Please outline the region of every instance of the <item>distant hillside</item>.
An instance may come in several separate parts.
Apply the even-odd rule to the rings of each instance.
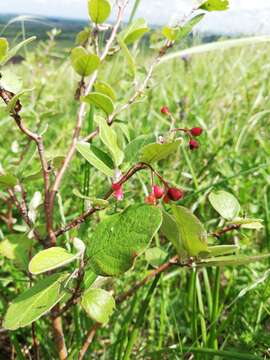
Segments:
[[[39,40],[43,40],[47,37],[46,33],[53,28],[61,29],[62,31],[61,35],[57,38],[60,40],[73,41],[77,33],[85,27],[89,23],[83,20],[79,20],[56,18],[45,18],[41,17],[33,16],[31,21],[31,17],[29,14],[29,18],[24,23],[25,28],[27,36],[31,36],[33,35],[37,36]],[[0,33],[4,36],[11,40],[15,38],[20,34],[22,30],[22,26],[21,21],[17,21],[9,25],[7,29],[2,33],[3,29],[8,23],[10,21],[14,20],[18,15],[8,15],[0,15]]]

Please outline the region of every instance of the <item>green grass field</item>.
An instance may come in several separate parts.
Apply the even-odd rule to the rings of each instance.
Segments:
[[[201,126],[204,130],[198,151],[190,153],[184,145],[170,159],[162,161],[157,168],[170,183],[181,186],[187,194],[180,204],[192,209],[210,233],[223,223],[208,202],[208,195],[212,189],[222,189],[234,194],[242,205],[242,213],[250,217],[264,220],[264,228],[260,231],[243,230],[225,235],[214,244],[240,244],[241,252],[248,255],[270,252],[270,132],[270,98],[269,93],[270,79],[269,42],[192,55],[185,63],[180,57],[163,63],[156,69],[148,94],[119,116],[119,121],[114,126],[123,145],[142,134],[163,135],[171,124],[160,112],[162,105],[168,105],[177,120],[176,127]],[[126,359],[130,348],[132,359],[270,359],[270,299],[269,260],[242,266],[193,270],[174,267],[157,278],[158,286],[148,283],[129,301],[119,305],[107,325],[98,330],[98,335],[90,346],[87,359]],[[47,157],[64,156],[70,143],[78,106],[74,94],[78,80],[70,65],[68,48],[47,41],[22,51],[26,61],[19,65],[6,65],[0,72],[20,77],[25,89],[35,89],[22,97],[22,115],[30,129],[43,129]],[[83,202],[72,193],[73,188],[83,191],[86,169],[89,173],[89,196],[101,195],[110,184],[109,180],[84,162],[78,153],[66,176],[58,198],[57,223],[67,222],[82,211]],[[6,113],[3,106],[0,112],[0,164],[3,169],[18,166],[21,152],[30,147],[27,140],[16,128],[14,122]],[[69,359],[77,359],[78,351],[93,323],[79,307],[75,306],[63,318]],[[0,257],[0,321],[9,301],[28,286],[26,273],[15,269],[14,265]],[[122,55],[118,54],[100,71],[100,80],[105,79],[117,93],[116,105],[123,104],[132,92],[129,81],[130,74]],[[26,349],[31,342],[31,329],[27,327],[10,333],[0,331],[0,359],[9,358],[12,350],[17,352],[17,359],[30,359]],[[104,286],[118,294],[130,288],[134,282],[143,279],[150,269],[143,253],[136,262],[135,269],[118,279],[106,279]],[[57,359],[51,334],[49,318],[36,322],[36,331],[43,360]],[[144,201],[148,172],[137,174],[126,187],[125,200],[118,207],[122,208],[135,201]],[[79,236],[86,241],[95,225],[105,214],[101,212],[80,228]],[[26,156],[25,177],[39,171],[38,158]],[[145,49],[145,56],[136,58],[142,71],[138,73],[139,81],[149,64],[152,53]],[[29,200],[37,190],[42,192],[42,181],[34,178],[27,183]],[[173,254],[172,245],[157,235],[152,243]],[[90,115],[82,131],[82,137],[92,131],[93,125]],[[0,234],[3,239],[7,230],[5,224],[0,222]],[[24,224],[18,219],[16,231]],[[59,238],[64,243],[68,242],[68,236]],[[93,142],[100,147],[100,139]]]

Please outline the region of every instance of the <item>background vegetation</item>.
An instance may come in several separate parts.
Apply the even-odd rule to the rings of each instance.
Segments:
[[[270,77],[269,54],[270,46],[265,43],[195,55],[187,59],[176,58],[160,65],[152,81],[152,88],[143,99],[121,115],[116,127],[123,141],[131,140],[142,134],[163,134],[170,125],[168,119],[160,114],[160,109],[165,103],[176,116],[178,127],[191,127],[199,124],[204,130],[199,151],[189,153],[184,147],[168,161],[161,162],[159,170],[172,184],[179,185],[186,191],[186,198],[180,203],[193,209],[198,217],[206,224],[208,231],[215,230],[221,221],[209,204],[207,197],[212,188],[227,190],[237,196],[247,216],[264,219],[264,229],[259,232],[245,230],[222,237],[220,244],[240,243],[243,252],[247,254],[270,252],[270,233],[269,120],[270,108],[269,85]],[[137,359],[192,359],[191,348],[197,348],[196,359],[214,358],[209,349],[223,351],[217,358],[248,359],[240,353],[249,353],[252,359],[270,359],[270,297],[269,262],[265,261],[245,266],[219,269],[213,268],[195,272],[174,268],[159,277],[159,286],[151,293],[151,284],[141,289],[130,302],[119,305],[108,325],[99,330],[99,335],[88,352],[90,359],[122,359],[127,345],[134,338],[133,356]],[[3,71],[19,77],[27,89],[34,88],[34,92],[23,97],[23,116],[30,128],[46,129],[45,143],[48,157],[63,156],[67,149],[76,117],[77,105],[74,95],[78,80],[71,68],[66,43],[59,43],[52,39],[35,42],[35,46],[21,53],[27,60],[18,65],[8,64]],[[60,222],[67,221],[80,213],[83,202],[71,192],[76,188],[83,192],[86,172],[90,174],[89,195],[102,194],[111,183],[87,164],[82,165],[81,155],[76,155],[76,159],[70,168],[58,198],[60,209],[58,216]],[[20,154],[30,148],[28,142],[17,129],[3,108],[0,112],[0,157],[3,168],[12,163],[15,167],[21,163]],[[0,313],[2,317],[10,300],[26,288],[28,280],[27,273],[15,270],[15,266],[0,256]],[[31,328],[24,328],[11,333],[0,330],[0,359],[8,359],[16,348],[17,359],[30,358]],[[70,359],[76,359],[78,347],[84,340],[92,322],[78,307],[72,309],[75,321],[71,322],[67,315],[64,320],[67,345],[71,352]],[[117,91],[117,101],[122,102],[131,90],[127,81],[129,73],[119,53],[100,73]],[[149,270],[149,264],[143,255],[136,263],[136,268],[140,269],[110,283],[117,294],[127,289],[135,281],[144,277]],[[137,175],[125,190],[125,201],[118,206],[122,207],[136,201],[143,201],[146,194],[145,184],[148,180],[148,173]],[[48,335],[50,327],[49,320],[37,321],[37,336],[42,352],[42,359],[57,359],[52,340]],[[30,181],[29,200],[37,190],[43,191],[41,181],[34,177]],[[151,55],[151,50],[145,48],[139,62],[142,75]],[[95,222],[91,219],[80,230],[80,238],[86,239]],[[35,155],[29,161],[29,175],[38,170],[38,160]],[[171,246],[161,238],[156,237],[154,241],[169,253]],[[82,135],[87,135],[93,126],[90,115]],[[61,38],[65,41],[73,37],[69,29]],[[24,231],[24,225],[18,220],[15,231]],[[7,227],[2,221],[0,235],[3,239]],[[11,38],[20,30],[10,26]],[[95,221],[102,217],[102,213],[95,217]]]

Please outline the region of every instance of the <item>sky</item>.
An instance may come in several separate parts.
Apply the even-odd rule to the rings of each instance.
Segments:
[[[270,34],[270,0],[230,0],[230,10],[226,12],[220,12],[209,13],[199,27],[199,30],[209,32],[235,33],[256,34]],[[62,17],[82,19],[87,19],[87,0],[0,0],[0,13],[8,13],[27,14],[58,17]],[[142,16],[151,24],[165,24],[176,19],[181,18],[182,14],[188,13],[189,9],[196,3],[196,0],[141,0],[137,16]],[[132,4],[135,0],[130,0]],[[111,0],[112,4],[115,1]]]

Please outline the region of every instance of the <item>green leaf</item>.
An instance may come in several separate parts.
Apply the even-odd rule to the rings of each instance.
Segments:
[[[200,14],[198,15],[197,15],[185,23],[184,26],[179,29],[176,36],[176,40],[179,41],[181,40],[190,34],[195,26],[204,18],[205,14]]]
[[[81,31],[77,34],[76,39],[75,41],[76,45],[80,45],[82,46],[86,44],[91,34],[91,32],[90,28],[85,28],[85,29]]]
[[[130,206],[121,213],[108,217],[99,223],[90,240],[88,246],[88,254],[90,266],[97,274],[107,276],[118,276],[129,270],[132,266],[136,257],[146,250],[150,243],[153,237],[157,233],[162,221],[162,211],[157,207],[141,204],[143,205],[134,205]]]
[[[229,7],[229,0],[206,0],[199,6],[199,10],[200,9],[207,11],[223,11],[228,9]]]
[[[110,15],[111,11],[111,6],[110,1],[106,0],[88,0],[88,9],[89,15],[91,19],[94,23],[99,24],[105,22]]]
[[[210,246],[208,247],[208,251],[210,256],[216,256],[225,255],[229,254],[234,253],[238,250],[239,250],[239,247],[236,245],[219,245],[217,246]]]
[[[148,27],[144,19],[140,18],[142,19],[137,19],[134,21],[125,29],[119,34],[119,36],[126,45],[132,44],[133,43],[140,39],[145,33],[149,32],[150,29]]]
[[[0,240],[0,254],[10,260],[14,261],[15,265],[24,270],[26,270],[28,265],[29,257],[29,251],[31,248],[33,244],[33,240],[28,238],[26,235],[17,234],[15,235],[9,235],[5,237],[1,242]]]
[[[136,138],[127,145],[125,149],[125,161],[129,162],[133,164],[134,162],[138,160],[140,151],[142,147],[153,142],[155,140],[155,136],[151,135],[142,135]]]
[[[111,154],[117,167],[120,166],[123,161],[124,157],[124,155],[123,151],[119,148],[117,135],[113,128],[107,124],[107,121],[103,118],[98,116],[97,120],[99,128],[99,132],[100,138],[104,145],[107,147]]]
[[[165,159],[172,154],[176,153],[179,147],[180,143],[179,141],[175,141],[175,142],[164,144],[155,143],[146,145],[141,149],[140,160],[142,162],[150,164],[150,163],[157,162],[161,160]]]
[[[67,250],[61,247],[54,247],[41,251],[34,256],[31,260],[29,264],[29,272],[36,275],[55,269],[66,265],[75,260],[80,256],[80,253],[74,254],[69,253]]]
[[[36,36],[33,36],[21,42],[11,49],[9,51],[5,57],[2,61],[2,64],[4,64],[10,60],[13,57],[25,46],[29,44],[35,40],[36,40]]]
[[[167,252],[158,247],[152,247],[154,248],[147,249],[145,253],[145,257],[147,262],[152,266],[154,267],[158,267],[164,263],[165,262],[168,255]]]
[[[163,234],[173,245],[180,256],[184,255],[185,251],[184,246],[181,240],[180,233],[176,222],[173,216],[172,216],[165,211],[163,211],[163,220],[162,225],[160,229],[161,234]]]
[[[114,176],[114,165],[112,159],[105,153],[101,150],[94,146],[86,142],[79,142],[76,147],[79,153],[93,166],[97,169],[102,172],[106,175],[112,177]]]
[[[264,227],[262,223],[263,221],[262,219],[246,218],[234,218],[233,220],[233,224],[236,225],[241,225],[241,228],[249,229],[254,230],[260,230]]]
[[[115,301],[112,295],[108,292],[102,289],[95,288],[90,289],[83,293],[81,304],[84,309],[91,318],[101,324],[107,323],[115,308]]]
[[[73,194],[81,199],[90,201],[93,206],[98,206],[107,207],[109,205],[109,201],[103,199],[99,199],[83,195],[83,193],[82,195],[78,189],[73,189]]]
[[[5,174],[7,175],[0,175],[0,187],[5,188],[12,188],[17,185],[17,179],[14,175],[10,174]]]
[[[132,77],[134,78],[136,74],[136,65],[135,61],[128,48],[124,41],[118,36],[117,39],[121,49],[123,52],[125,58],[127,62],[128,66],[129,69]]]
[[[235,266],[249,264],[253,262],[257,262],[265,259],[270,257],[270,254],[261,254],[263,255],[252,256],[236,255],[210,258],[201,260],[201,261],[196,263],[196,267],[210,267],[215,266],[219,267],[226,266]]]
[[[9,44],[6,38],[0,38],[0,64],[2,61],[6,56],[8,52],[9,46]]]
[[[94,54],[89,54],[84,47],[75,47],[71,52],[71,62],[74,69],[79,75],[84,76],[88,76],[92,74],[99,66],[100,64],[100,60],[98,56]]]
[[[108,96],[109,97],[114,101],[116,100],[116,94],[112,87],[107,83],[103,81],[100,81],[95,83],[95,90],[98,92]]]
[[[14,330],[31,324],[54,307],[65,295],[65,283],[70,274],[65,273],[63,274],[54,274],[39,281],[31,288],[27,290],[16,298],[13,301],[9,307],[5,317],[3,325],[5,329]]]
[[[7,71],[6,69],[0,81],[1,86],[5,89],[16,94],[17,93],[21,91],[23,83],[22,84],[22,79],[15,74],[15,72],[9,69]]]
[[[13,112],[14,109],[17,103],[17,102],[21,97],[23,95],[26,93],[31,92],[34,90],[32,89],[29,89],[21,91],[14,96],[12,98],[9,102],[6,109],[7,109],[7,112]]]
[[[227,220],[231,220],[238,216],[238,215],[240,211],[240,205],[237,199],[231,194],[222,190],[220,191],[213,191],[209,196],[209,200],[214,209],[225,219]]]
[[[96,106],[101,109],[108,115],[110,115],[114,110],[114,105],[110,97],[101,93],[97,92],[93,92],[89,94],[88,95],[81,98],[82,101]]]
[[[179,230],[182,241],[185,249],[190,256],[197,256],[201,253],[208,253],[207,240],[207,233],[204,227],[195,215],[188,209],[184,207],[178,206],[173,205],[172,208],[173,214]]]
[[[172,27],[165,26],[162,31],[162,33],[167,39],[171,41],[175,41],[177,39],[177,35],[179,31],[179,27],[175,28],[170,28]]]

